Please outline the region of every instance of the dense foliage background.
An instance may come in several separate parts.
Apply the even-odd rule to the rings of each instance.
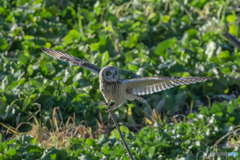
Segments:
[[[227,30],[238,39],[240,35],[240,22],[238,18],[240,13],[240,2],[236,0],[146,0],[118,0],[112,1],[62,0],[58,1],[54,0],[45,1],[41,0],[14,0],[10,1],[0,0],[0,116],[2,139],[10,138],[6,131],[10,131],[19,137],[0,143],[0,159],[57,159],[61,158],[68,159],[115,159],[129,159],[116,130],[111,131],[113,127],[105,107],[102,103],[104,99],[99,89],[99,81],[98,76],[85,69],[52,58],[41,51],[41,46],[65,52],[101,67],[108,65],[118,66],[122,78],[131,78],[149,76],[188,76],[213,77],[212,80],[197,84],[180,86],[152,95],[144,96],[149,105],[134,101],[129,101],[115,111],[118,122],[123,125],[122,129],[133,154],[136,159],[171,159],[184,158],[189,159],[209,157],[210,151],[222,151],[226,152],[239,151],[239,138],[238,134],[240,120],[239,116],[240,98],[238,98],[240,87],[240,51],[233,47],[222,34]],[[229,145],[233,145],[233,149],[225,149]],[[26,132],[25,136],[20,136],[20,132]]]

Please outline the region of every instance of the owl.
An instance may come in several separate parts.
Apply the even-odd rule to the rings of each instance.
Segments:
[[[62,52],[51,49],[46,49],[48,48],[41,47],[42,50],[49,55],[60,60],[68,62],[79,66],[87,69],[93,72],[99,76],[100,90],[105,100],[105,105],[108,105],[108,110],[112,111],[118,107],[122,105],[122,103],[128,100],[132,101],[133,100],[137,100],[141,102],[145,103],[148,102],[139,95],[153,94],[153,93],[168,89],[180,85],[191,84],[204,81],[211,79],[210,77],[148,77],[128,79],[121,79],[118,68],[114,66],[107,66],[102,68],[102,69],[96,66],[81,59]],[[112,100],[115,103],[111,106],[109,105]]]

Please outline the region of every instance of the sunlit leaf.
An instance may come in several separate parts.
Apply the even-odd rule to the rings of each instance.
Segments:
[[[232,25],[230,26],[229,27],[229,33],[234,34],[232,35],[237,35],[238,32],[237,27],[236,25]]]
[[[7,48],[8,47],[7,40],[3,38],[0,38],[0,49],[1,51],[5,51]]]
[[[165,22],[163,23],[168,23],[171,17],[168,15],[164,15],[163,17],[162,15],[161,21]]]
[[[13,156],[16,154],[16,149],[12,147],[10,147],[8,151],[8,155]]]
[[[228,15],[227,17],[227,21],[231,23],[232,23],[236,22],[237,18],[236,15]]]
[[[157,47],[154,52],[157,54],[155,55],[160,55],[164,53],[168,48],[173,47],[176,42],[176,39],[174,38],[173,38],[160,42],[157,46]]]
[[[102,64],[102,67],[106,66],[106,64],[107,64],[109,60],[109,56],[108,51],[107,51],[103,53],[102,58],[102,62],[101,60]]]
[[[80,35],[78,31],[74,29],[70,30],[68,34],[63,38],[63,44],[66,46],[73,43],[74,42],[78,42],[78,41],[80,37]]]

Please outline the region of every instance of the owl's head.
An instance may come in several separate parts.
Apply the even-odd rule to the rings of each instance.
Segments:
[[[101,75],[104,79],[105,80],[109,82],[116,82],[120,77],[119,72],[117,68],[118,67],[112,66],[107,66],[103,68],[102,69],[100,75],[101,73]]]

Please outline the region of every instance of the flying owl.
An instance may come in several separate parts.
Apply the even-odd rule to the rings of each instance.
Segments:
[[[148,102],[139,95],[145,95],[150,94],[171,88],[178,85],[193,84],[193,83],[200,82],[211,79],[210,77],[148,77],[128,79],[123,79],[120,77],[119,70],[114,66],[107,66],[102,69],[96,66],[81,59],[59,51],[54,50],[41,47],[42,50],[49,55],[60,60],[64,61],[80,66],[89,70],[99,75],[100,90],[105,99],[106,103],[104,104],[108,105],[108,110],[112,111],[123,104],[126,100],[137,100],[144,103]],[[111,101],[115,102],[114,105],[110,106]]]

